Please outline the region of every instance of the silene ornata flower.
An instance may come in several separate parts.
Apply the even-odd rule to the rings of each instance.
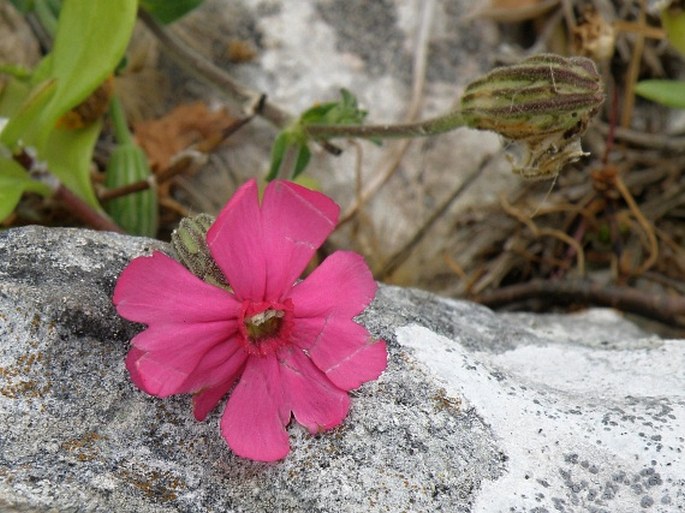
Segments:
[[[284,180],[269,183],[260,203],[256,181],[251,180],[238,190],[208,230],[205,243],[229,287],[205,282],[177,261],[161,252],[134,259],[123,271],[116,284],[113,301],[120,316],[148,326],[134,338],[125,364],[135,385],[153,396],[166,397],[175,394],[193,394],[194,416],[201,421],[230,393],[220,423],[221,434],[237,456],[263,461],[283,459],[290,450],[286,428],[292,417],[314,434],[340,425],[350,408],[348,391],[380,376],[387,364],[386,343],[372,338],[366,329],[352,320],[373,300],[377,286],[362,256],[345,250],[333,253],[303,280],[297,281],[308,262],[336,225],[340,209],[329,197]]]

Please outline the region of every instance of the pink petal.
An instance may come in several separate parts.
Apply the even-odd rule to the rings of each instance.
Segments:
[[[170,324],[153,326],[134,337],[132,343],[135,349],[144,353],[135,358],[135,374],[139,379],[134,381],[139,387],[150,394],[162,397],[188,391],[184,384],[205,356],[218,345],[232,346],[236,342],[229,342],[236,332],[235,321],[174,325]]]
[[[144,389],[143,381],[142,377],[138,371],[136,363],[145,353],[144,351],[141,351],[133,347],[129,352],[125,360],[125,365],[130,374],[131,379],[136,386],[141,389]]]
[[[262,216],[264,245],[267,262],[266,300],[279,300],[300,275],[316,251],[335,228],[340,209],[332,200],[323,194],[308,189],[288,181],[274,181],[266,187],[262,204]]]
[[[226,291],[208,284],[192,274],[178,262],[160,252],[155,252],[152,256],[136,258],[126,267],[120,276],[115,287],[113,301],[119,314],[129,320],[148,324],[163,323],[181,324],[224,320],[237,317],[240,305],[232,295]]]
[[[349,409],[350,400],[346,392],[335,386],[305,355],[300,349],[290,347],[280,351],[282,383],[286,400],[298,423],[304,426],[313,434],[330,429],[340,424],[346,416]]]
[[[211,345],[229,339],[238,332],[238,322],[235,318],[221,321],[190,323],[155,323],[142,332],[135,336],[132,342],[138,349],[148,352],[153,351],[161,351],[169,353],[173,353],[190,349],[199,350],[198,345],[202,345],[202,351],[206,349],[207,344],[211,339]]]
[[[271,301],[280,299],[287,290],[300,275],[316,250],[333,230],[339,213],[339,207],[328,197],[287,181],[274,181],[267,186],[260,209],[256,182],[252,179],[240,188],[219,215],[207,236],[208,245],[212,254],[239,298]]]
[[[294,286],[288,295],[293,300],[295,317],[319,317],[334,313],[336,317],[345,317],[350,319],[363,311],[373,299],[377,289],[377,285],[363,257],[355,253],[346,251],[336,251],[322,262],[306,279]]]
[[[266,256],[264,246],[257,185],[255,180],[250,180],[238,189],[221,212],[207,234],[207,243],[211,253],[238,297],[242,299],[262,300],[266,285]]]
[[[309,276],[292,289],[290,295],[294,305],[294,327],[292,337],[301,348],[306,350],[313,361],[335,385],[344,390],[350,390],[378,377],[387,366],[387,350],[384,343],[372,340],[366,329],[352,321],[353,317],[361,312],[370,302],[375,294],[377,286],[363,258],[355,253],[338,251],[331,255]]]
[[[238,456],[260,461],[274,461],[284,458],[289,451],[288,436],[284,426],[288,423],[290,414],[285,404],[281,382],[280,367],[274,355],[266,357],[249,357],[241,378],[228,400],[221,422],[221,432],[230,447]]]
[[[384,341],[374,341],[366,329],[351,320],[330,316],[326,318],[297,319],[291,336],[299,347],[307,351],[313,363],[340,389],[347,390],[358,388],[361,384],[378,378],[387,366],[387,349]]]
[[[234,385],[235,379],[228,380],[215,386],[201,391],[193,395],[193,412],[196,420],[203,421],[207,416],[216,406],[231,388]]]
[[[231,341],[215,345],[212,349],[206,352],[181,387],[181,393],[197,393],[204,389],[214,387],[226,381],[235,381],[242,370],[244,364],[248,356],[240,344],[235,339]]]

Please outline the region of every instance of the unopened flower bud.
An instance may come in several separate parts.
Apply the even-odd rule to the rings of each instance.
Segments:
[[[603,85],[594,63],[589,59],[582,57],[565,58],[554,54],[541,54],[529,58],[515,65],[498,68],[467,86],[461,102],[461,113],[468,125],[474,128],[495,131],[504,137],[520,144],[523,151],[513,171],[528,178],[541,178],[556,175],[563,165],[576,160],[585,154],[580,146],[580,137],[586,130],[590,121],[604,101]]]
[[[206,242],[206,234],[214,221],[214,217],[208,214],[200,214],[195,216],[183,218],[176,229],[171,233],[171,244],[180,262],[194,274],[208,283],[225,288],[229,288],[222,273],[211,254]]]

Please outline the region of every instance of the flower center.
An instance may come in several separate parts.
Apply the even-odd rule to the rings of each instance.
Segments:
[[[285,315],[285,311],[270,309],[270,308],[260,313],[256,314],[251,317],[244,320],[248,336],[252,340],[256,342],[260,340],[274,336],[278,333],[283,319]]]
[[[288,299],[282,303],[274,302],[260,302],[244,301],[241,311],[241,321],[239,327],[243,347],[249,354],[263,356],[274,353],[278,348],[288,343],[290,333],[292,329],[292,316],[293,308],[292,301]]]

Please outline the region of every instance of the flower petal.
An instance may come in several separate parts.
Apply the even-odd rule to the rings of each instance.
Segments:
[[[375,295],[377,286],[363,258],[355,253],[339,251],[331,255],[309,276],[289,292],[294,305],[294,326],[292,336],[299,347],[307,351],[315,365],[320,368],[335,385],[344,390],[351,390],[366,382],[377,378],[387,366],[387,349],[384,342],[377,342],[372,339],[367,330],[353,321],[353,317],[363,311]]]
[[[152,326],[132,339],[132,343],[135,349],[142,352],[128,365],[130,372],[133,367],[137,378],[134,383],[148,393],[161,397],[188,391],[184,384],[203,359],[219,345],[229,345],[231,337],[237,332],[235,321],[173,325],[169,324]]]
[[[125,365],[130,374],[131,379],[136,386],[144,391],[144,386],[142,377],[138,371],[136,363],[146,352],[136,349],[134,346],[129,352],[125,360]]]
[[[337,387],[320,371],[300,349],[291,347],[280,350],[282,385],[287,404],[292,411],[298,423],[304,426],[313,434],[330,429],[340,424],[346,416],[349,409],[350,400],[346,392]]]
[[[335,228],[340,210],[337,204],[323,194],[287,181],[273,181],[266,187],[262,204],[262,230],[267,261],[268,261],[265,300],[270,301],[281,299],[284,294],[301,274],[315,252]]]
[[[194,369],[180,388],[182,393],[197,393],[205,389],[214,387],[227,381],[235,382],[241,371],[248,355],[234,338],[234,340],[218,344],[204,354]]]
[[[224,380],[201,390],[193,395],[193,409],[195,418],[200,421],[204,420],[210,411],[213,410],[226,393],[231,389],[242,372],[247,356],[244,352],[236,352],[233,357],[225,362],[216,374],[224,376]]]
[[[364,383],[378,378],[387,366],[387,348],[385,342],[373,340],[366,329],[350,320],[330,316],[326,318],[300,319],[296,320],[292,336],[297,346],[307,351],[313,363],[338,387],[344,390],[352,390]]]
[[[257,184],[255,180],[250,180],[238,189],[220,213],[207,234],[207,243],[211,253],[238,298],[245,299],[261,300],[264,295],[266,283],[266,256],[264,245]]]
[[[117,281],[114,292],[113,301],[119,314],[126,319],[151,325],[158,323],[169,323],[177,325],[187,323],[196,323],[237,318],[240,305],[231,293],[208,284],[195,276],[177,261],[160,252],[156,252],[151,256],[136,258],[125,268]]]
[[[377,290],[377,285],[369,269],[362,256],[353,252],[345,251],[336,251],[327,258],[304,280],[293,287],[288,295],[293,300],[295,317],[318,317],[334,313],[336,317],[346,317],[350,319],[363,311],[373,299]]]
[[[284,458],[289,451],[288,436],[284,426],[289,422],[290,413],[285,406],[279,365],[274,355],[269,357],[249,357],[240,380],[228,400],[221,422],[221,431],[228,444],[235,454],[242,457],[260,461],[274,461]]]

